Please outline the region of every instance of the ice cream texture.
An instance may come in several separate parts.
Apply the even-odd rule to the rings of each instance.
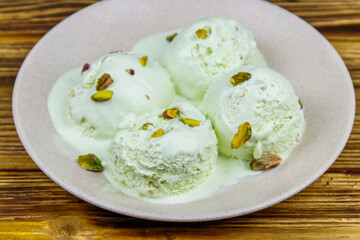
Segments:
[[[140,119],[135,128],[128,130],[122,130],[117,133],[110,146],[110,159],[105,164],[111,180],[112,181],[125,185],[129,188],[141,194],[152,197],[157,197],[174,195],[186,192],[200,185],[211,176],[217,161],[217,138],[210,122],[194,107],[190,103],[173,103],[168,109],[156,111],[152,114]]]
[[[304,126],[304,119],[302,107],[289,82],[276,71],[269,69],[251,33],[244,29],[238,21],[222,18],[208,18],[193,23],[183,28],[148,36],[136,43],[131,52],[117,52],[106,55],[80,68],[75,69],[61,76],[49,94],[48,105],[50,116],[57,130],[70,146],[79,150],[79,155],[99,157],[104,168],[104,174],[111,184],[111,192],[115,190],[143,200],[155,203],[184,203],[201,199],[215,194],[238,182],[239,178],[259,173],[250,169],[249,162],[239,160],[250,160],[265,156],[283,159],[290,153],[292,148],[300,139]],[[62,144],[59,151],[66,152]]]
[[[181,95],[191,100],[201,100],[210,84],[218,77],[229,72],[239,65],[242,65],[257,52],[256,42],[250,32],[242,27],[239,21],[221,18],[208,18],[193,23],[181,30],[164,51],[161,61],[172,77],[176,87],[177,92]]]
[[[221,77],[211,85],[200,106],[201,111],[212,121],[215,130],[219,141],[219,152],[229,157],[237,158],[243,160],[250,160],[255,159],[266,153],[273,154],[285,152],[295,145],[300,139],[304,125],[304,117],[301,104],[292,87],[287,79],[279,73],[269,68],[248,65],[238,67],[229,73]]]
[[[137,118],[158,108],[162,108],[168,106],[172,101],[175,94],[173,87],[168,74],[156,61],[148,59],[144,67],[142,60],[143,56],[137,54],[122,52],[105,55],[92,63],[84,66],[79,82],[71,91],[69,95],[69,113],[71,117],[85,135],[96,137],[106,138],[113,137],[118,130],[125,128],[132,127]]]

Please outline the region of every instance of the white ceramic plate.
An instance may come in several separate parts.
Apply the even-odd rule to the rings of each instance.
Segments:
[[[285,10],[264,1],[240,0],[188,0],[174,1],[162,0],[152,1],[140,0],[132,1],[122,0],[120,1],[103,1],[88,7],[69,17],[51,30],[39,41],[26,58],[17,76],[13,96],[13,110],[16,127],[20,138],[29,155],[48,176],[67,191],[88,202],[108,210],[131,216],[148,219],[168,221],[202,221],[220,219],[243,215],[269,207],[297,193],[313,182],[329,168],[341,152],[348,139],[354,121],[355,105],[354,89],[348,71],[339,55],[327,40],[307,23]],[[280,168],[247,178],[224,192],[209,198],[185,204],[173,205],[152,204],[135,199],[120,193],[101,191],[106,182],[104,175],[83,171],[70,156],[78,156],[77,151],[63,141],[54,128],[47,110],[47,98],[52,85],[61,74],[75,67],[91,61],[113,50],[129,50],[136,41],[147,35],[172,29],[180,28],[198,19],[211,16],[216,16],[237,19],[254,34],[260,49],[267,59],[271,67],[285,75],[291,82],[305,107],[305,117],[307,125],[302,141]]]

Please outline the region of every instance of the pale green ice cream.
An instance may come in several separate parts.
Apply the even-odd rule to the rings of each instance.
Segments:
[[[217,78],[222,75],[227,73],[236,67],[243,64],[257,52],[256,43],[251,33],[242,27],[240,23],[234,20],[219,18],[208,18],[196,22],[184,28],[172,41],[165,50],[161,61],[162,65],[168,70],[175,84],[177,92],[181,95],[192,100],[201,100],[210,84]]]
[[[182,32],[182,29],[175,29],[177,30],[172,30],[165,32],[150,35],[140,40],[135,44],[131,50],[131,52],[143,55],[146,55],[160,63],[165,51],[171,43],[166,39],[176,33]],[[268,67],[268,65],[264,57],[259,49],[257,48],[252,56],[246,59],[244,65],[249,64]]]
[[[165,109],[156,111],[151,115],[145,116],[139,121],[135,128],[128,130],[121,130],[115,137],[110,146],[110,159],[104,162],[106,169],[108,178],[116,185],[120,184],[142,195],[154,197],[170,196],[186,192],[200,185],[212,175],[217,159],[218,152],[217,147],[217,138],[210,122],[194,107],[190,103],[174,103],[168,108],[176,108],[180,111],[174,119],[163,119],[162,114]],[[185,118],[201,121],[199,126],[190,126],[185,124],[180,120]],[[159,129],[163,129],[164,135],[155,138],[151,136]],[[145,131],[142,126],[146,123],[150,123]]]
[[[295,145],[300,139],[304,124],[304,116],[298,99],[292,87],[287,79],[277,72],[269,68],[249,65],[236,68],[229,73],[221,77],[212,84],[199,107],[202,111],[212,122],[219,141],[219,152],[227,156],[245,160],[249,160],[258,158],[263,154],[268,153],[275,154],[285,152]],[[237,149],[231,147],[231,143],[235,135],[238,131],[238,126],[248,121],[252,129],[252,136],[244,145]],[[246,72],[251,74],[251,78],[241,84],[234,86],[230,81],[233,75],[240,72]]]
[[[298,99],[288,81],[278,73],[266,67],[267,63],[259,50],[251,33],[243,28],[237,21],[223,18],[209,18],[194,23],[184,28],[148,36],[136,43],[130,53],[120,52],[106,55],[91,63],[88,69],[77,68],[61,76],[49,94],[48,105],[50,115],[58,132],[70,144],[65,144],[54,138],[59,150],[65,154],[69,154],[69,146],[79,150],[79,154],[93,153],[100,158],[104,167],[104,174],[111,184],[104,185],[104,190],[119,191],[134,197],[155,203],[184,203],[201,199],[222,191],[229,186],[239,182],[239,178],[259,173],[251,170],[248,162],[239,160],[251,160],[267,153],[274,153],[284,158],[300,139],[304,126],[304,118]],[[252,136],[244,145],[236,149],[230,147],[239,125],[248,121],[252,128]],[[104,90],[114,92],[110,100],[99,102],[92,100],[91,96],[100,91],[97,87],[98,80],[107,73],[112,81]],[[229,80],[237,72],[249,72],[252,78],[234,87]],[[164,109],[178,108],[180,112],[172,119],[165,119],[162,114]],[[138,59],[145,55],[150,58],[144,67]],[[176,86],[176,94],[170,76]],[[167,40],[176,32],[174,39]],[[75,156],[69,155],[69,159]]]
[[[157,62],[149,59],[145,67],[138,61],[142,55],[120,52],[104,56],[91,63],[89,69],[82,73],[78,83],[69,94],[70,101],[69,106],[69,113],[71,117],[85,135],[104,138],[113,137],[119,129],[129,128],[133,126],[136,119],[144,114],[154,111],[155,109],[167,107],[172,101],[175,93],[168,74]],[[114,82],[104,90],[113,91],[113,95],[110,100],[102,102],[96,102],[91,100],[91,96],[97,92],[96,87],[98,80],[105,73],[109,74]],[[128,71],[133,70],[133,75]]]

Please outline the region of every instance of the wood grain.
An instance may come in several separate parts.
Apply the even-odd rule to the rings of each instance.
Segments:
[[[0,0],[0,7],[0,220],[0,239],[166,239],[360,239],[360,97],[360,0],[315,1],[305,0],[270,0],[274,3],[289,10],[307,21],[319,30],[336,48],[344,60],[353,79],[356,94],[357,110],[353,131],[344,150],[335,163],[323,176],[306,189],[289,199],[268,209],[245,216],[226,220],[206,223],[167,223],[146,221],[120,215],[97,208],[71,195],[61,188],[40,171],[27,154],[17,136],[12,117],[11,100],[13,84],[18,70],[24,58],[37,41],[49,30],[60,21],[76,11],[94,2],[93,0],[59,1],[35,0],[31,1],[19,0]]]

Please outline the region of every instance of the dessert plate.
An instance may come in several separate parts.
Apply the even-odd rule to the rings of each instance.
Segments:
[[[329,168],[341,152],[347,141],[353,125],[355,110],[355,98],[353,85],[348,71],[341,58],[329,42],[318,32],[303,20],[283,9],[264,1],[244,0],[197,0],[169,1],[165,0],[151,1],[140,0],[132,1],[122,0],[118,1],[102,1],[83,9],[64,20],[45,35],[30,52],[23,63],[16,79],[13,95],[13,113],[17,132],[27,152],[44,173],[66,190],[85,201],[105,209],[122,214],[147,219],[166,221],[203,221],[221,219],[243,215],[266,208],[292,196],[313,182]],[[231,18],[238,20],[253,33],[260,49],[268,61],[270,66],[284,75],[289,79],[304,106],[307,124],[302,140],[286,161],[277,169],[242,179],[239,183],[212,197],[184,204],[175,204],[171,205],[148,203],[117,192],[103,191],[107,182],[103,175],[85,171],[78,166],[75,159],[79,153],[61,138],[54,128],[47,110],[47,99],[50,89],[61,74],[114,50],[128,50],[140,39],[148,35],[182,27],[196,20],[212,16]]]

